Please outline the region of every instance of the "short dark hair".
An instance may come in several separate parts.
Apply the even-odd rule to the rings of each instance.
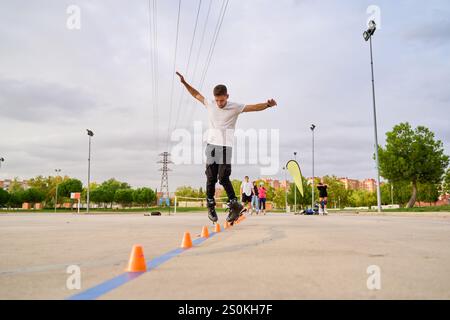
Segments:
[[[227,87],[225,85],[221,84],[220,84],[216,86],[213,91],[214,96],[220,96],[227,95]]]

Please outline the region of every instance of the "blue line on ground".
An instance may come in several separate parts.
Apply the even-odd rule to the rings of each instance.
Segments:
[[[72,296],[66,300],[94,300],[107,293],[137,278],[143,274],[152,270],[171,259],[179,255],[189,249],[178,248],[166,253],[147,262],[147,272],[126,272],[119,275],[98,285],[79,293]],[[198,246],[209,238],[199,238],[194,240],[193,241],[193,246]],[[216,232],[212,232],[209,237],[211,237],[217,234]]]

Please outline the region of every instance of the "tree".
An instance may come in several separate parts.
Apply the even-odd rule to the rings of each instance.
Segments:
[[[370,192],[366,190],[360,189],[358,190],[352,190],[349,201],[351,206],[356,207],[367,207],[376,205],[377,201],[375,192]]]
[[[29,186],[40,190],[46,192],[49,188],[49,179],[47,178],[45,178],[41,175],[34,178],[30,178],[32,179],[28,180],[28,184]]]
[[[37,188],[29,188],[23,192],[22,197],[23,202],[27,202],[33,204],[42,202],[45,198],[45,192]]]
[[[24,202],[23,199],[24,190],[17,190],[13,192],[10,192],[9,195],[8,206],[14,208],[19,208],[21,207],[23,202]]]
[[[206,192],[204,192],[202,187],[200,187],[198,193],[199,191],[199,197],[204,198],[206,198]]]
[[[6,206],[10,198],[10,194],[5,190],[0,188],[0,207],[2,207]]]
[[[391,183],[393,187],[393,191],[394,203],[399,204],[402,206],[405,206],[409,200],[411,196],[411,183],[409,182],[397,182],[395,183]]]
[[[107,201],[107,197],[106,192],[103,188],[99,187],[91,191],[90,192],[90,201],[99,205],[99,204],[103,204],[104,208]]]
[[[23,199],[24,189],[21,183],[19,182],[17,176],[11,183],[8,190],[9,195],[9,199],[7,205],[10,207],[14,208],[18,208],[22,207]]]
[[[394,127],[392,131],[386,133],[386,144],[385,148],[379,146],[379,158],[380,172],[383,177],[394,183],[407,181],[411,182],[412,191],[407,206],[409,208],[414,206],[417,196],[417,187],[418,183],[439,183],[445,171],[449,164],[449,157],[444,154],[443,143],[439,140],[435,140],[434,133],[424,126],[419,126],[413,130],[409,123],[401,123]]]
[[[242,182],[242,181],[235,179],[231,181],[235,194],[239,199],[240,196],[240,189]]]
[[[130,189],[130,186],[126,183],[120,182],[113,178],[103,182],[100,186],[104,193],[104,201],[105,203],[109,203],[112,208],[113,201],[114,203],[115,195],[116,191],[120,189]]]
[[[11,194],[25,190],[24,189],[22,183],[20,183],[17,177],[11,182],[11,183],[8,189],[8,192]]]
[[[381,201],[382,205],[384,205],[391,204],[392,202],[393,193],[391,189],[392,188],[392,184],[390,183],[382,183],[380,187],[381,191]]]
[[[418,183],[417,198],[418,201],[432,203],[438,201],[439,195],[439,184],[427,183],[423,184],[423,183],[419,184]]]
[[[143,187],[145,188],[140,188],[133,191],[133,201],[137,204],[143,206],[149,207],[153,203],[154,203],[156,199],[156,195],[154,191],[152,189]]]
[[[276,208],[284,208],[286,207],[285,200],[286,196],[286,192],[285,189],[281,188],[279,188],[274,190],[274,195],[272,200]]]
[[[326,176],[322,178],[324,179],[324,183],[328,185],[327,191],[328,195],[328,207],[344,207],[349,204],[349,197],[351,193],[350,191],[346,189],[344,183],[339,180],[336,176]],[[317,186],[317,184],[314,185]],[[314,198],[317,199],[319,198]]]
[[[295,192],[296,194],[297,203],[297,207],[299,206],[302,208],[306,207],[311,204],[312,194],[312,188],[310,184],[304,179],[303,180],[303,189],[304,193],[303,198],[301,195],[297,187],[294,182],[293,182],[289,184],[288,199],[288,204],[290,205],[294,205],[295,203]]]
[[[177,188],[175,193],[177,197],[197,197],[197,193],[195,189],[189,186],[182,186]]]
[[[133,190],[131,189],[120,189],[115,192],[114,200],[115,202],[120,204],[123,207],[131,206],[131,205],[133,201]]]
[[[95,182],[90,182],[89,195],[90,193],[90,201],[94,202],[96,201],[92,201],[92,192],[99,187],[99,184]],[[81,192],[81,197],[82,201],[87,201],[87,185],[85,188],[84,186]]]
[[[264,187],[266,187],[266,197],[267,201],[273,201],[275,194],[275,190],[272,186],[268,185]]]
[[[450,168],[448,168],[446,172],[443,180],[442,189],[442,194],[450,194]]]
[[[58,187],[58,195],[62,197],[70,197],[70,194],[76,192],[81,192],[82,190],[82,183],[80,180],[76,179],[67,179],[60,183]]]
[[[55,177],[51,176],[46,177],[38,176],[27,181],[30,187],[36,188],[40,190],[45,194],[45,198],[43,201],[46,206],[50,203],[54,204],[55,197],[56,191],[56,186],[64,181],[69,179],[69,177],[64,177],[59,176]]]

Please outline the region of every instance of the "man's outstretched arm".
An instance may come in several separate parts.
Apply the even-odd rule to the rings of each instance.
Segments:
[[[180,77],[180,80],[183,85],[184,85],[191,95],[203,104],[205,105],[205,98],[194,88],[187,83],[182,75],[178,72],[175,73]]]
[[[246,105],[243,111],[244,112],[248,112],[261,111],[271,107],[273,107],[277,105],[276,101],[273,99],[271,99],[267,101],[268,102],[258,104],[250,105]]]

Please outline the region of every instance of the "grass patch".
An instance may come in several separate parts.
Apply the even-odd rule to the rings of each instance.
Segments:
[[[393,209],[384,209],[383,212],[450,212],[450,205],[443,205],[445,206],[441,206],[421,207],[405,208]]]

